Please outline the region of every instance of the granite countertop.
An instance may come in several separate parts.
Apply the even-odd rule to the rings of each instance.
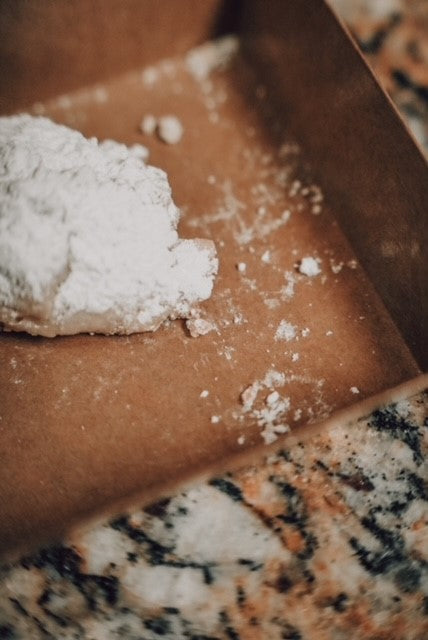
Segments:
[[[271,455],[257,465],[198,484],[147,507],[123,515],[1,569],[0,586],[0,638],[32,638],[153,640],[160,637],[175,639],[307,639],[328,640],[357,639],[422,640],[428,637],[428,402],[428,391],[376,411],[352,425],[333,425],[306,443]]]
[[[332,424],[308,441],[260,460],[259,464],[197,484],[145,508],[129,512],[11,564],[0,566],[0,639],[153,640],[159,638],[205,640],[353,640],[426,640],[428,629],[428,390],[376,411],[353,424]],[[422,146],[428,151],[427,5],[425,0],[377,2],[334,0],[334,4],[346,19],[380,79],[400,109]]]
[[[393,100],[414,136],[424,151],[428,156],[428,5],[426,0],[329,0],[330,4],[335,8],[341,17],[345,20],[381,84]]]

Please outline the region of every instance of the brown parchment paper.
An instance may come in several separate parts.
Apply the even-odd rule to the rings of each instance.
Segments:
[[[191,338],[181,320],[161,328],[158,332],[127,337],[77,336],[50,340],[11,334],[0,335],[0,548],[3,553],[59,536],[72,525],[110,509],[139,493],[154,496],[157,489],[223,464],[226,458],[262,443],[260,425],[253,411],[244,413],[239,395],[248,385],[265,380],[270,371],[283,373],[283,381],[274,388],[291,402],[287,419],[294,434],[303,424],[320,422],[336,411],[418,375],[415,356],[421,360],[421,340],[409,341],[414,354],[398,331],[378,293],[385,293],[376,280],[376,291],[359,260],[372,269],[383,234],[393,232],[399,220],[404,230],[420,223],[426,176],[416,149],[334,17],[316,1],[312,3],[248,3],[241,21],[244,50],[228,69],[214,74],[208,86],[190,75],[181,57],[156,66],[157,81],[147,84],[142,79],[142,68],[124,73],[112,50],[105,59],[98,83],[32,108],[89,135],[148,144],[151,163],[168,170],[175,200],[184,209],[179,231],[183,237],[211,237],[216,242],[221,266],[212,297],[201,309],[217,328],[206,336]],[[167,48],[177,9],[177,2],[164,2],[159,23],[152,2],[124,2],[127,13],[118,31],[133,42],[129,69],[178,53],[207,37],[207,27],[221,9],[219,3],[196,3],[199,9],[178,24],[180,47]],[[65,29],[67,46],[62,44],[60,23],[64,2],[52,9],[57,37],[50,31],[47,39],[61,62],[45,65],[46,77],[42,83],[38,61],[34,71],[43,98],[52,93],[56,81],[61,92],[94,79],[96,54],[116,42],[117,30],[107,28],[105,19],[87,22],[94,45],[80,32],[88,4],[74,1]],[[418,204],[409,212],[409,190],[395,188],[388,209],[380,207],[378,179],[372,164],[389,156],[391,139],[397,138],[406,155],[401,166],[398,156],[392,164],[412,181],[411,201]],[[178,115],[186,131],[180,144],[170,148],[154,137],[144,138],[137,127],[146,113]],[[8,46],[13,55],[13,30],[30,45],[27,54],[38,47],[46,53],[46,41],[27,32],[36,3],[17,3],[16,23],[9,16],[2,26],[9,35],[0,56],[4,65]],[[358,141],[346,127],[347,141],[355,145],[351,180],[344,162],[343,113],[335,121],[326,116],[327,103],[339,86],[345,86],[347,110],[353,112]],[[422,319],[423,302],[415,303],[421,289],[408,278],[409,289],[400,310],[410,328]],[[6,108],[39,98],[27,71],[22,71],[20,89],[10,93]],[[302,276],[296,267],[304,255],[318,256],[323,271],[315,279]],[[388,135],[378,136],[376,151],[360,136],[368,117],[379,131],[387,125]],[[357,87],[364,87],[364,110],[360,91],[348,92],[341,66],[332,63],[339,44],[342,60]],[[295,326],[295,336],[291,342],[274,339],[281,320]],[[382,271],[386,288],[398,304],[402,283]],[[313,214],[313,185],[325,191],[321,214]],[[382,229],[376,246],[370,237],[376,224],[364,211],[375,211]],[[255,407],[263,407],[270,384],[261,384]],[[68,86],[59,77],[69,59],[74,61]],[[118,3],[108,4],[109,25],[115,24]],[[421,262],[413,261],[411,269],[419,284]],[[84,38],[87,56],[76,47],[74,38]],[[338,218],[354,242],[355,250],[338,225]],[[20,52],[15,63],[21,65],[31,57]],[[411,245],[403,243],[402,257],[411,255]],[[139,37],[145,42],[144,55],[138,56]],[[86,73],[78,71],[78,62],[85,60]],[[150,33],[157,28],[166,32],[160,37]],[[284,289],[292,282],[292,296]],[[236,269],[242,261],[246,272]]]

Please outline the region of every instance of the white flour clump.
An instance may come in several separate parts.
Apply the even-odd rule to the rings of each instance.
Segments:
[[[21,115],[0,118],[0,321],[6,329],[47,336],[88,332],[125,334],[156,329],[165,318],[188,317],[193,305],[210,296],[218,264],[213,243],[207,240],[181,240],[176,232],[180,212],[173,202],[166,174],[159,169],[145,165],[141,159],[142,146],[133,150],[112,141],[100,143],[94,138],[88,139],[76,131],[56,124],[45,118]]]

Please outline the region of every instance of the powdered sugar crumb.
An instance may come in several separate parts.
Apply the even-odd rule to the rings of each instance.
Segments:
[[[290,271],[285,271],[284,276],[286,281],[286,285],[281,288],[281,298],[284,300],[290,300],[294,295],[294,289],[296,282],[296,278],[294,274]]]
[[[143,70],[141,78],[143,83],[147,86],[151,86],[153,85],[158,81],[159,77],[159,70],[155,68],[157,67],[152,66],[148,66],[150,67],[147,67]]]
[[[282,319],[279,324],[274,337],[276,341],[283,340],[288,342],[296,338],[296,327],[287,321]]]
[[[277,386],[284,386],[286,378],[284,373],[277,371],[274,369],[270,369],[265,375],[262,381],[263,385],[268,388],[273,388]]]
[[[181,141],[184,131],[183,125],[180,120],[176,116],[170,115],[160,117],[158,120],[156,129],[158,137],[165,143],[170,145],[174,145]]]
[[[321,272],[320,264],[319,263],[319,259],[310,256],[306,256],[301,260],[299,264],[298,269],[300,273],[309,277],[313,277],[319,275]]]
[[[195,338],[209,333],[217,329],[216,324],[208,320],[201,318],[190,318],[186,320],[186,326],[191,336],[191,337]]]
[[[343,261],[336,263],[331,258],[330,263],[331,270],[336,276],[341,271],[344,265]]]
[[[302,410],[303,409],[299,408],[295,410],[293,416],[293,420],[296,421],[300,420],[302,416]]]
[[[256,421],[258,426],[261,427],[261,436],[266,444],[270,444],[276,440],[279,434],[283,434],[289,430],[289,427],[285,420],[286,416],[290,409],[290,399],[280,394],[275,387],[282,387],[285,383],[285,374],[272,369],[268,371],[262,380],[256,380],[241,393],[240,399],[243,406],[243,412],[249,414],[252,419]],[[265,388],[272,389],[264,399],[262,406],[255,407],[259,392]]]
[[[157,120],[155,116],[151,114],[146,114],[143,118],[140,124],[140,131],[146,135],[150,135],[154,134],[155,131],[157,126]]]
[[[276,308],[280,305],[280,301],[278,299],[274,298],[264,298],[263,302],[268,308],[272,310]]]
[[[271,252],[268,250],[267,250],[262,254],[261,259],[261,261],[266,264],[269,264],[271,261]]]
[[[193,49],[187,53],[185,61],[188,70],[197,81],[205,81],[213,71],[226,68],[237,52],[239,48],[239,41],[236,36],[228,35],[213,41],[207,42]]]
[[[252,408],[255,401],[257,397],[258,392],[260,388],[260,383],[255,382],[250,385],[241,393],[240,398],[243,408],[244,412],[248,412]]]

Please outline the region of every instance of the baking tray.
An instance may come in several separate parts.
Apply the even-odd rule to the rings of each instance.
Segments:
[[[266,394],[274,389],[291,400],[287,419],[292,433],[279,441],[291,445],[336,414],[345,420],[390,396],[383,392],[409,381],[396,395],[428,383],[422,375],[428,360],[425,337],[427,310],[427,167],[421,153],[345,31],[326,4],[318,0],[222,2],[211,0],[152,1],[59,0],[55,3],[3,0],[0,21],[0,94],[3,113],[27,111],[48,116],[90,135],[149,146],[151,163],[168,171],[175,201],[182,209],[181,237],[210,237],[216,242],[221,266],[212,298],[200,307],[218,330],[192,339],[182,321],[171,322],[153,334],[113,337],[81,335],[50,340],[18,334],[0,334],[0,472],[0,552],[11,554],[63,535],[71,527],[115,510],[134,500],[147,500],[196,475],[232,464],[260,448],[262,427],[254,410],[244,411],[240,394],[257,380],[260,387],[254,407],[262,408]],[[241,50],[229,65],[202,79],[189,71],[185,53],[208,39],[237,32]],[[145,114],[174,114],[183,122],[185,133],[179,145],[169,146],[139,133],[139,122]],[[315,279],[299,274],[295,266],[304,255],[320,258],[322,272]],[[275,339],[282,321],[295,327],[293,340]]]

